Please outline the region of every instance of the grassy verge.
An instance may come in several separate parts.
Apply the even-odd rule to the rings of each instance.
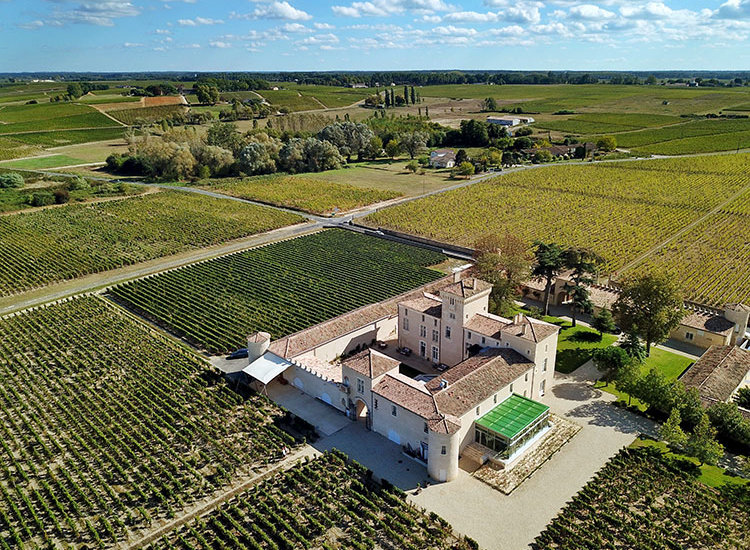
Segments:
[[[652,348],[649,356],[641,367],[641,374],[645,376],[651,369],[655,369],[660,372],[670,381],[676,380],[694,361],[690,358],[658,348]],[[628,394],[617,389],[614,383],[609,383],[599,388],[618,397],[618,399],[627,402],[629,398]],[[647,405],[635,398],[631,398],[630,404],[642,411],[647,410]]]
[[[713,487],[719,487],[727,483],[742,485],[750,483],[750,480],[729,473],[721,467],[703,464],[705,465],[699,467],[701,472],[698,480],[706,485]],[[669,451],[665,442],[657,441],[641,436],[631,446],[632,448],[645,447],[653,447],[658,449],[669,457],[676,458],[689,461],[699,466],[699,462],[696,458]]]
[[[13,168],[34,170],[54,168],[59,167],[83,164],[87,161],[65,155],[53,155],[43,157],[22,159],[4,163],[2,167],[9,168]]]

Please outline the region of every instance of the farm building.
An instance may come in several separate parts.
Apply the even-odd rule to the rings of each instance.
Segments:
[[[450,149],[438,149],[431,152],[429,162],[431,167],[436,168],[451,168],[455,166],[456,153]]]
[[[524,116],[526,117],[518,116],[489,116],[485,119],[487,123],[504,126],[509,128],[517,126],[523,124],[530,124],[535,121],[532,117]]]
[[[479,463],[490,460],[502,467],[510,467],[549,430],[549,407],[535,400],[543,397],[553,380],[558,326],[519,315],[510,320],[487,313],[491,284],[459,273],[411,292],[349,313],[273,342],[264,334],[251,335],[248,343],[249,363],[242,371],[257,383],[268,384],[277,377],[346,414],[352,420],[402,446],[405,452],[426,464],[430,477],[441,482],[456,478],[460,456],[471,457]]]
[[[712,346],[739,345],[748,337],[747,333],[750,322],[750,307],[743,304],[727,304],[722,312],[696,308],[691,304],[686,304],[689,312],[682,320],[679,326],[671,332],[670,339],[705,350]],[[597,285],[591,285],[589,289],[595,312],[604,309],[610,309],[619,294],[616,288]],[[562,273],[554,282],[551,293],[550,303],[556,305],[568,305],[570,298],[568,289],[570,282],[569,273]],[[533,300],[543,300],[544,282],[532,281],[525,282],[522,288],[524,296]]]
[[[680,378],[684,385],[688,388],[694,387],[698,389],[701,401],[706,407],[718,402],[728,402],[732,400],[740,388],[750,387],[750,351],[734,346],[711,346]],[[744,409],[742,414],[750,415],[750,411]]]
[[[548,151],[553,158],[585,158],[595,151],[596,147],[594,143],[588,142],[584,143],[567,145],[554,145],[547,147],[521,149],[522,154],[528,157],[532,157],[540,151]]]

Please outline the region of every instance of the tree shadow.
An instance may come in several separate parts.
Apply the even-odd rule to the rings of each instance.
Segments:
[[[586,384],[571,382],[559,383],[553,386],[552,391],[553,395],[558,398],[570,401],[585,401],[600,397],[603,393],[598,389],[590,384]]]
[[[581,330],[571,335],[567,340],[573,342],[588,343],[594,343],[602,341],[602,335],[596,332],[585,331]]]
[[[575,418],[589,418],[588,423],[597,426],[611,427],[620,432],[625,433],[644,433],[653,435],[656,431],[653,422],[647,419],[613,406],[606,402],[598,401],[580,405],[567,413],[567,416]]]
[[[566,349],[558,351],[556,361],[556,370],[561,373],[568,374],[572,372],[591,359],[592,350],[584,349]]]

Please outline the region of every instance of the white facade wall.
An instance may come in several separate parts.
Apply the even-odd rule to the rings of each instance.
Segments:
[[[394,442],[403,446],[410,444],[413,449],[419,449],[422,442],[428,443],[428,434],[425,430],[425,419],[381,396],[373,393],[373,401],[377,399],[377,408],[373,402],[372,418],[372,430],[380,434]],[[394,406],[396,407],[396,417],[391,413]]]
[[[342,392],[339,400],[344,399],[348,402],[350,401],[356,413],[356,405],[359,400],[363,401],[367,407],[370,418],[370,426],[372,426],[373,420],[373,400],[372,387],[378,383],[386,373],[373,379],[343,364],[342,367],[342,379],[344,384],[348,386],[348,392]],[[398,365],[392,369],[398,371]]]
[[[458,441],[459,433],[449,434],[443,434],[430,431],[428,438],[428,473],[434,480],[442,482],[454,480],[458,475],[459,462]],[[443,447],[445,448],[445,454],[442,453]]]
[[[413,354],[420,356],[420,342],[424,342],[425,346],[425,354],[424,358],[432,361],[432,346],[438,347],[438,361],[433,361],[437,363],[443,362],[440,351],[441,320],[439,318],[399,305],[399,316],[398,337],[399,347],[407,347],[411,349]],[[433,337],[433,331],[437,331],[437,342]],[[425,337],[421,336],[421,328],[424,327],[424,331]],[[405,328],[407,318],[408,320],[408,329]]]
[[[329,404],[342,412],[346,412],[346,407],[341,404],[341,393],[337,382],[327,381],[322,378],[317,374],[300,366],[295,365],[286,369],[283,374],[284,378],[291,384],[305,393],[322,401]]]
[[[383,319],[370,323],[351,332],[316,347],[313,351],[314,356],[324,362],[330,362],[337,358],[352,352],[358,346],[369,345],[374,340],[386,340],[396,336],[397,317],[393,316],[388,318]]]

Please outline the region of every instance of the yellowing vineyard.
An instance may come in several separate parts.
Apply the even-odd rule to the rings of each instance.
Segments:
[[[746,274],[750,266],[745,235],[750,234],[750,226],[742,198],[733,200],[750,187],[750,155],[728,155],[587,165],[555,166],[522,171],[471,186],[377,212],[364,220],[368,225],[393,229],[458,244],[471,246],[478,236],[488,233],[512,233],[530,241],[540,239],[593,248],[607,260],[607,271],[618,277],[621,270],[678,234],[665,250],[648,258],[648,268],[665,266],[683,280],[688,297],[710,305],[720,305],[723,300],[747,297],[750,286]],[[698,226],[681,233],[698,221]],[[719,222],[723,229],[717,232]]]

